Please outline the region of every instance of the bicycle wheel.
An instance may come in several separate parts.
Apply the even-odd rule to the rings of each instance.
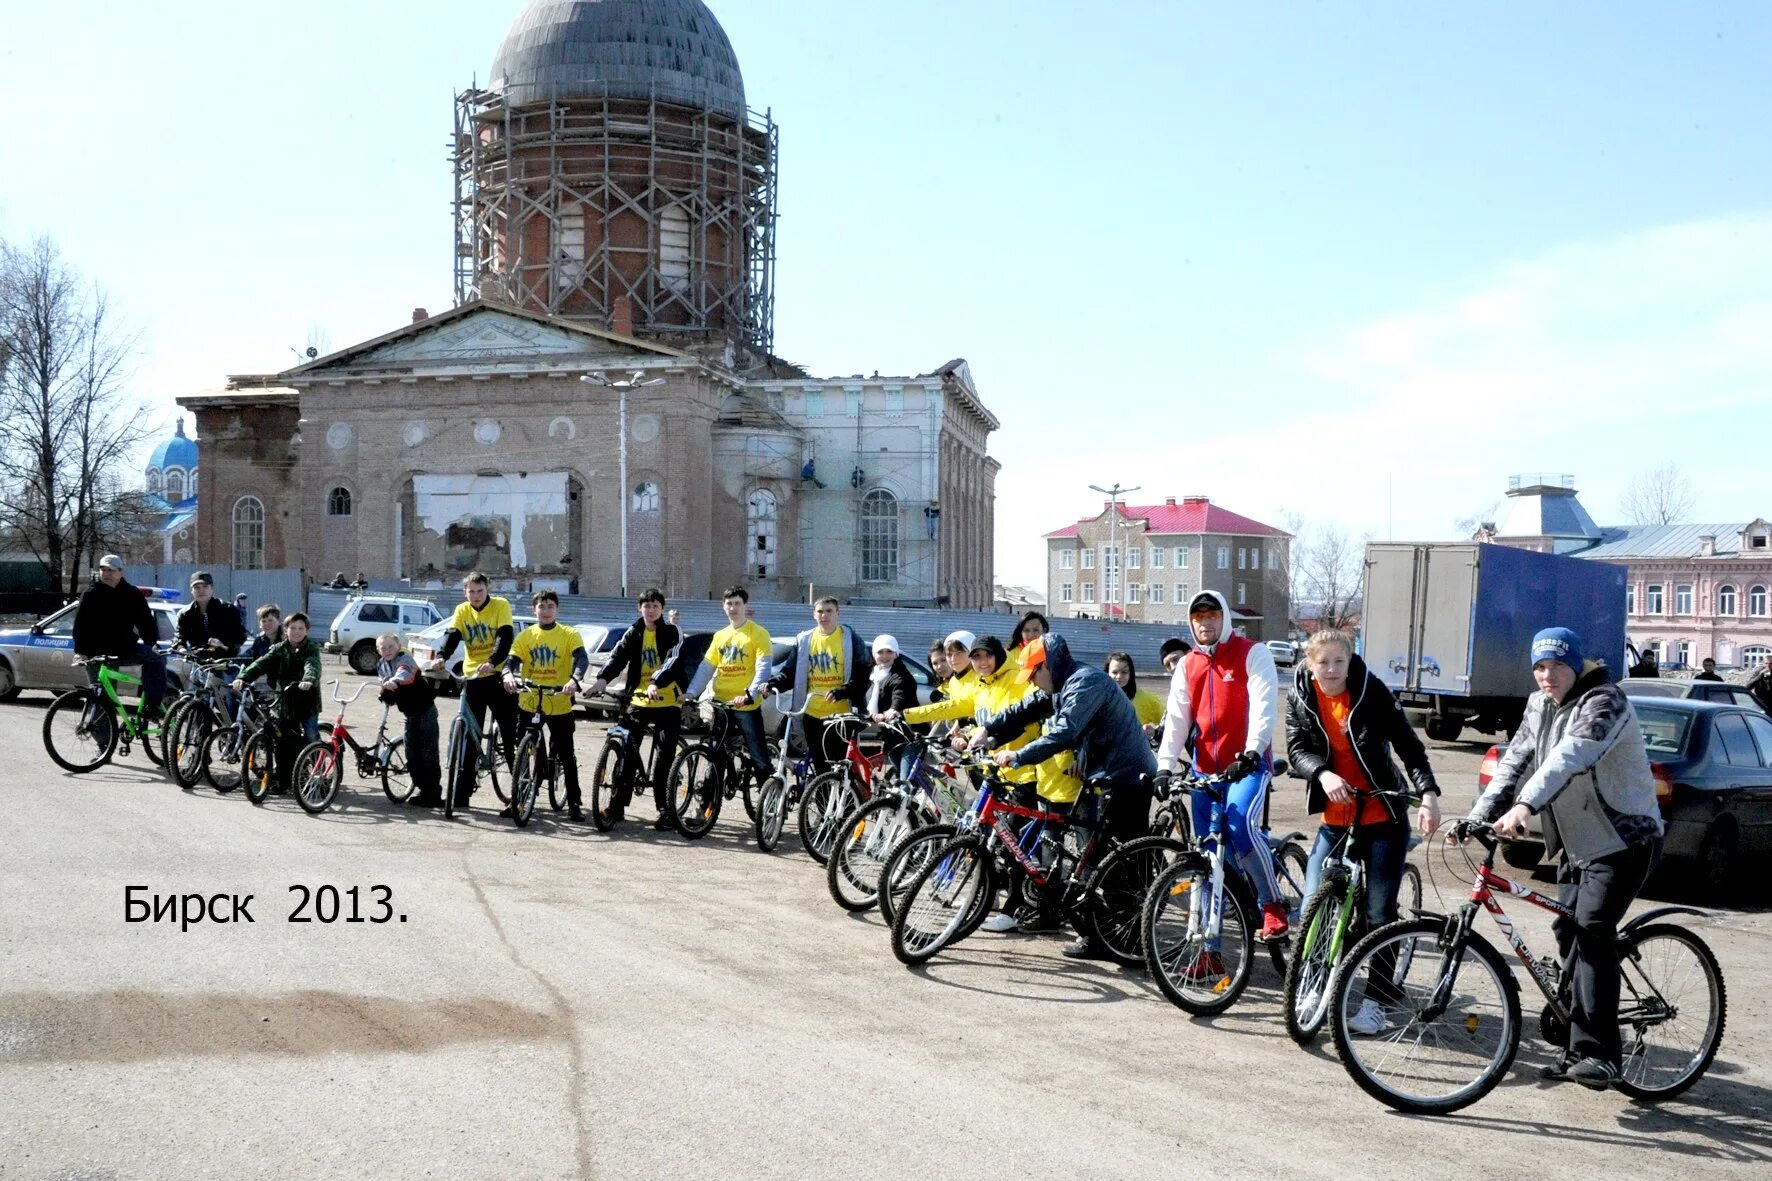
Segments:
[[[1250,917],[1253,907],[1227,877],[1217,893],[1215,917],[1211,861],[1204,854],[1190,851],[1177,858],[1154,882],[1142,906],[1141,938],[1146,966],[1168,1000],[1193,1015],[1216,1014],[1229,1008],[1239,997],[1250,979],[1254,942]]]
[[[827,888],[838,905],[849,911],[864,911],[877,904],[882,870],[892,850],[915,826],[916,816],[909,802],[898,796],[878,794],[844,818],[838,826],[839,834],[826,865]]]
[[[1441,944],[1447,924],[1438,918],[1390,923],[1367,934],[1348,953],[1334,977],[1329,1018],[1337,1050],[1350,1076],[1366,1093],[1395,1110],[1416,1114],[1446,1114],[1478,1101],[1497,1085],[1514,1058],[1521,1032],[1521,1007],[1517,982],[1496,948],[1480,935],[1469,933],[1459,956]],[[1385,1015],[1386,1027],[1374,1036],[1355,1036],[1348,1023],[1373,991],[1368,976],[1390,977],[1384,996],[1373,998]],[[1399,981],[1393,973],[1406,957],[1410,966]]]
[[[626,744],[612,737],[606,737],[600,749],[592,780],[591,816],[594,827],[600,832],[609,832],[621,818],[624,810],[620,795],[619,783],[624,771]],[[553,805],[557,812],[560,805]],[[554,804],[552,794],[549,803]]]
[[[302,748],[297,755],[291,769],[291,790],[302,809],[311,815],[318,815],[326,810],[335,798],[342,780],[342,765],[338,754],[327,742],[315,741]]]
[[[42,730],[45,748],[51,759],[66,771],[77,774],[89,773],[112,759],[119,742],[120,726],[113,708],[100,692],[90,689],[76,689],[57,697],[45,714]]]
[[[1306,906],[1298,924],[1295,951],[1288,966],[1283,992],[1283,1009],[1289,1035],[1301,1046],[1313,1044],[1327,1016],[1330,1000],[1330,984],[1338,955],[1344,948],[1348,929],[1348,874],[1342,869],[1327,872],[1317,891]]]
[[[957,942],[982,905],[987,907],[995,892],[992,858],[983,836],[970,835],[953,838],[936,851],[911,883],[893,924],[892,943],[895,956],[908,966],[923,963],[953,942]]]
[[[462,783],[468,764],[477,757],[469,740],[467,721],[459,712],[451,722],[447,745],[448,755],[443,788],[443,810],[446,818],[454,818],[458,793],[462,792]]]
[[[182,695],[164,703],[159,727],[154,742],[144,741],[144,748],[157,745],[160,757],[155,758],[150,750],[150,759],[158,765],[169,780],[177,785],[177,778],[169,754],[173,747],[176,730],[196,701],[196,697]]]
[[[488,716],[487,727],[478,751],[480,771],[485,774],[496,797],[502,804],[511,804],[511,795],[506,785],[511,781],[513,770],[505,761],[503,753],[502,731],[494,718]]]
[[[839,768],[819,774],[808,784],[801,798],[796,820],[799,837],[804,848],[821,865],[825,864],[836,841],[840,822],[862,802],[848,768]]]
[[[881,873],[877,901],[883,918],[889,929],[895,922],[898,906],[907,894],[910,885],[937,850],[957,834],[957,827],[951,824],[936,824],[917,830],[901,840],[888,857]]]
[[[204,751],[210,736],[217,726],[216,718],[205,704],[198,703],[182,711],[171,731],[168,749],[167,770],[180,788],[188,790],[196,787],[202,773]]]
[[[1151,885],[1188,846],[1167,836],[1145,836],[1114,849],[1093,871],[1087,889],[1088,907],[1085,920],[1092,940],[1118,963],[1140,967],[1144,962],[1141,926],[1142,906]]]
[[[206,738],[200,758],[202,776],[212,789],[223,794],[233,791],[242,784],[242,756],[247,739],[235,726],[213,729]]]
[[[773,852],[779,843],[786,820],[786,786],[779,777],[771,776],[764,783],[759,793],[756,812],[753,822],[754,831],[758,846],[763,852]]]
[[[257,731],[247,742],[241,757],[241,775],[248,801],[260,806],[277,785],[275,762],[274,727],[266,726]]]
[[[706,835],[717,820],[723,800],[722,769],[718,758],[709,746],[697,743],[686,747],[674,760],[669,774],[667,800],[673,823],[687,840],[696,840]]]
[[[1720,967],[1708,946],[1693,932],[1671,924],[1655,924],[1634,930],[1620,938],[1621,974],[1620,1030],[1623,1043],[1623,1070],[1617,1087],[1632,1098],[1658,1100],[1671,1098],[1685,1091],[1707,1071],[1718,1049],[1726,1022],[1726,990]]]
[[[518,828],[526,827],[533,814],[539,788],[539,780],[547,774],[547,757],[538,735],[531,731],[525,734],[517,745],[512,759],[510,792],[508,801],[511,812],[511,818]]]
[[[1274,851],[1275,877],[1279,892],[1277,900],[1284,904],[1290,925],[1295,931],[1305,904],[1304,889],[1308,866],[1308,856],[1304,848],[1295,841],[1286,841]],[[1276,974],[1283,978],[1286,974],[1291,942],[1291,936],[1266,942],[1270,962]]]
[[[384,794],[392,802],[402,804],[411,798],[417,789],[410,773],[406,753],[404,737],[391,741],[382,755],[379,771]]]

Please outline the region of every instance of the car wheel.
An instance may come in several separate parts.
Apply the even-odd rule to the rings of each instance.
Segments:
[[[379,659],[375,643],[369,640],[361,640],[349,652],[348,661],[353,671],[364,676],[373,675],[376,671]]]
[[[8,661],[0,658],[0,702],[10,701],[17,697],[20,692],[15,672]]]
[[[1700,846],[1697,858],[1697,879],[1707,901],[1719,901],[1728,896],[1733,887],[1736,868],[1736,835],[1733,821],[1723,817],[1711,825]]]
[[[1457,739],[1462,730],[1462,724],[1458,719],[1433,716],[1427,719],[1425,726],[1426,736],[1433,740],[1450,742]]]

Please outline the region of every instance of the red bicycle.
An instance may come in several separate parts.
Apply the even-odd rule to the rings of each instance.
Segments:
[[[883,751],[870,756],[863,753],[858,737],[866,721],[854,713],[844,713],[825,718],[825,739],[828,743],[833,727],[840,727],[845,741],[844,755],[832,768],[812,778],[800,796],[796,817],[797,828],[803,847],[819,865],[826,863],[836,843],[842,820],[871,797],[873,778],[885,762]]]
[[[291,789],[303,811],[316,815],[325,811],[334,800],[341,784],[347,749],[356,755],[358,775],[363,778],[379,778],[389,799],[402,803],[414,790],[407,768],[403,738],[388,738],[391,704],[384,709],[375,742],[365,746],[351,736],[344,709],[358,698],[371,684],[362,684],[348,699],[337,692],[340,681],[332,680],[333,700],[340,704],[338,715],[329,728],[323,725],[320,739],[302,748],[292,765]]]

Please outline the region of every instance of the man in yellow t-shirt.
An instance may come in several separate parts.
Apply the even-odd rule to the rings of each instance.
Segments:
[[[463,709],[469,712],[478,726],[483,726],[489,709],[497,726],[500,748],[507,765],[511,758],[517,721],[516,701],[502,687],[495,673],[508,657],[515,634],[511,607],[505,598],[491,595],[488,576],[476,570],[462,580],[465,601],[458,605],[453,615],[439,656],[430,662],[427,672],[443,669],[459,644],[467,644],[463,662]],[[457,783],[451,786],[456,796],[456,807],[467,807],[476,780],[476,759],[461,759]]]
[[[566,691],[548,695],[539,702],[548,732],[547,743],[551,755],[558,760],[565,777],[569,819],[582,820],[580,788],[574,743],[574,699],[580,688],[580,679],[588,667],[588,656],[579,633],[572,627],[558,623],[558,594],[546,588],[533,596],[532,602],[538,622],[515,637],[505,667],[504,686],[508,692],[519,692],[521,680]],[[541,695],[534,689],[522,689],[517,704],[525,721],[534,714]],[[508,806],[500,815],[511,815],[512,809]]]
[[[714,634],[701,664],[687,687],[686,696],[693,701],[712,682],[714,698],[732,709],[732,720],[738,726],[759,783],[772,771],[759,708],[760,696],[769,676],[772,642],[769,632],[748,617],[748,590],[736,584],[724,593],[721,603],[729,624]]]
[[[666,619],[666,599],[658,588],[647,588],[637,599],[638,618],[624,633],[591,689],[593,697],[604,692],[609,681],[624,679],[631,708],[631,730],[636,742],[642,732],[651,734],[654,801],[659,813],[653,826],[664,831],[672,827],[665,804],[668,773],[682,726],[682,706],[677,684],[663,682],[650,700],[645,692],[654,682],[654,677],[681,641],[678,627]],[[627,800],[612,801],[613,818],[618,820]],[[624,786],[624,795],[631,795],[631,783]]]
[[[790,711],[806,710],[793,729],[801,733],[817,769],[825,771],[840,752],[831,750],[831,741],[827,741],[825,719],[860,708],[866,699],[873,662],[853,629],[841,623],[838,599],[828,596],[814,603],[815,626],[797,635],[793,655],[769,684],[770,689],[782,692],[792,689]]]

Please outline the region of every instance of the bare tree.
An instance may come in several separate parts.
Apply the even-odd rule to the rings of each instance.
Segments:
[[[1299,621],[1312,620],[1318,628],[1349,630],[1357,626],[1361,614],[1365,569],[1364,562],[1365,538],[1354,538],[1335,525],[1306,526],[1292,544],[1293,578],[1298,589],[1292,612]]]
[[[11,493],[0,505],[0,535],[8,546],[31,553],[44,565],[54,583],[71,595],[79,591],[82,571],[94,563],[110,531],[119,496],[121,466],[147,433],[138,404],[127,402],[121,388],[135,341],[121,330],[103,292],[89,287],[46,237],[21,250],[0,242],[0,415],[0,476]]]
[[[1688,517],[1693,509],[1695,500],[1690,481],[1676,465],[1668,463],[1637,475],[1626,490],[1624,505],[1626,516],[1636,525],[1658,525],[1678,522]]]
[[[1473,538],[1484,529],[1495,524],[1502,506],[1501,502],[1493,502],[1486,507],[1471,515],[1454,519],[1453,526],[1455,533],[1462,539]]]

